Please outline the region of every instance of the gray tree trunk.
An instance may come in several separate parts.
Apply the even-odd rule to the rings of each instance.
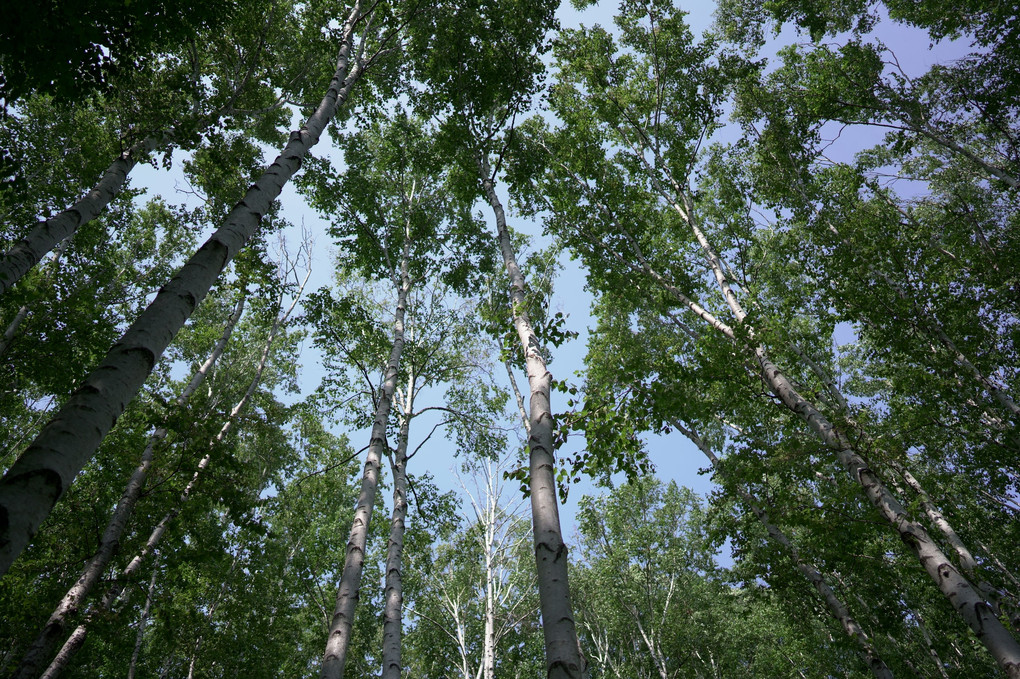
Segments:
[[[337,595],[334,614],[331,622],[320,675],[321,679],[342,679],[351,637],[355,610],[358,602],[368,534],[378,482],[381,457],[387,446],[386,429],[397,381],[400,359],[404,344],[404,321],[408,294],[411,284],[408,267],[410,238],[405,238],[401,262],[401,274],[393,330],[393,343],[385,371],[385,377],[379,393],[361,487],[346,551],[345,562]]]
[[[96,217],[120,192],[132,168],[160,144],[160,138],[148,137],[120,154],[110,165],[94,188],[70,208],[38,224],[25,236],[0,257],[0,296],[10,289],[48,253],[62,241],[73,235],[76,230]]]
[[[5,574],[83,466],[92,456],[130,400],[135,396],[169,344],[229,262],[252,239],[263,216],[297,169],[308,150],[313,146],[362,73],[365,64],[360,54],[353,55],[354,62],[349,71],[355,26],[363,14],[361,0],[357,0],[343,27],[343,37],[335,72],[324,98],[301,129],[293,132],[282,153],[236,205],[221,226],[172,279],[109,352],[98,368],[89,376],[0,481],[0,575]]]
[[[543,629],[545,642],[548,679],[577,679],[581,677],[582,669],[567,576],[568,557],[559,522],[553,438],[553,420],[550,403],[552,377],[546,367],[540,342],[532,327],[526,311],[525,282],[516,259],[502,205],[495,191],[488,159],[483,153],[477,156],[479,174],[486,197],[495,214],[498,240],[510,281],[515,326],[526,358],[527,374],[530,387],[530,432],[529,436],[531,505]]]
[[[1020,645],[1000,621],[991,607],[964,576],[959,572],[922,525],[913,519],[856,449],[851,438],[832,422],[812,403],[799,394],[782,370],[772,362],[763,346],[756,343],[754,329],[745,325],[750,341],[746,346],[749,360],[756,364],[764,382],[781,403],[803,422],[831,450],[850,475],[862,488],[867,498],[915,555],[943,594],[996,660],[1009,679],[1020,679]],[[715,277],[722,295],[738,324],[744,325],[746,315],[731,287],[717,255],[693,215],[693,206],[687,193],[673,177],[668,177],[676,195],[671,195],[653,175],[651,181],[692,230]],[[709,320],[702,308],[670,286],[664,286],[693,312],[710,322],[713,327],[731,339],[737,339],[733,329],[714,317]],[[665,277],[651,270],[631,238],[631,243],[645,273],[661,283],[665,283]]]
[[[415,388],[415,377],[413,373],[408,382],[407,390],[403,405],[397,444],[391,463],[393,478],[393,505],[390,534],[387,553],[384,594],[384,619],[383,636],[382,679],[399,679],[402,671],[402,610],[403,602],[402,579],[402,555],[407,507],[407,478],[406,469],[409,431],[412,418]]]
[[[147,625],[159,570],[159,555],[157,554],[154,560],[153,573],[151,579],[144,606],[139,620],[135,643],[128,669],[127,679],[134,679],[139,658],[144,639],[144,633]]]

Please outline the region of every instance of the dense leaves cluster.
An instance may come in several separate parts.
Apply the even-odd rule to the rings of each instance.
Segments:
[[[135,0],[11,7],[0,34],[0,408],[0,573],[0,675],[99,676],[301,676],[464,677],[643,677],[1020,676],[1020,296],[1020,20],[1013,2],[720,0],[712,28],[698,35],[676,2],[622,0],[610,22],[560,28],[556,2],[246,1],[207,4]],[[313,245],[286,246],[294,217],[276,200],[293,174],[300,199],[324,218],[333,248],[329,284],[304,294]],[[566,256],[581,263],[593,321],[577,376],[551,375],[579,335],[553,284]],[[704,457],[715,488],[706,499],[654,472],[663,445]],[[151,196],[130,184],[133,167],[160,160],[187,179],[186,197]],[[585,478],[604,488],[580,500],[574,551],[564,545],[556,501]],[[938,45],[958,58],[913,68],[898,51]],[[462,472],[456,493],[439,477],[453,464]]]

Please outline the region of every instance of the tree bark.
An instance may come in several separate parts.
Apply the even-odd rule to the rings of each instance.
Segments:
[[[393,505],[390,535],[386,560],[382,671],[382,679],[399,679],[402,671],[402,609],[403,603],[402,580],[402,554],[407,508],[407,481],[406,468],[409,430],[413,412],[415,376],[409,378],[396,449],[391,462],[393,477]]]
[[[158,553],[154,560],[153,572],[147,594],[145,603],[140,618],[136,635],[136,640],[128,670],[127,679],[134,679],[139,658],[144,639],[144,634],[148,620],[159,570],[159,556]]]
[[[396,385],[401,355],[404,344],[404,322],[408,292],[411,286],[408,265],[410,238],[405,237],[401,262],[401,274],[393,330],[393,343],[385,371],[385,378],[380,390],[363,475],[362,484],[346,551],[345,563],[337,596],[334,615],[331,622],[320,675],[321,679],[342,679],[351,637],[354,615],[359,596],[369,525],[371,520],[377,487],[382,453],[386,446],[386,429]]]
[[[764,383],[786,408],[803,421],[824,444],[836,453],[837,459],[864,491],[867,498],[913,552],[940,590],[993,656],[1010,679],[1020,679],[1020,646],[998,619],[993,610],[964,576],[959,573],[921,524],[912,519],[907,512],[855,448],[851,439],[813,404],[798,393],[784,373],[770,359],[763,345],[757,342],[753,328],[745,325],[749,341],[743,344],[749,358],[757,365]],[[715,277],[722,295],[738,324],[744,325],[746,314],[730,287],[718,257],[693,215],[693,208],[683,188],[670,176],[671,183],[680,201],[669,195],[653,176],[652,181],[692,230]],[[699,309],[688,303],[689,308],[700,316]],[[730,328],[726,336],[736,339]]]
[[[64,632],[67,622],[77,611],[80,604],[91,592],[119,548],[122,535],[142,491],[153,461],[155,448],[167,435],[167,429],[161,426],[150,436],[138,466],[133,473],[111,517],[100,541],[99,548],[86,565],[79,578],[64,596],[23,658],[15,675],[16,679],[30,679],[36,676]],[[176,409],[182,408],[198,388],[223,352],[234,328],[243,312],[245,297],[243,293],[237,302],[221,336],[211,352],[173,404]]]
[[[145,157],[159,145],[161,139],[151,136],[138,142],[122,153],[110,164],[95,187],[71,207],[53,217],[39,223],[0,258],[0,296],[6,292],[63,240],[73,235],[80,227],[93,219],[120,193],[129,173],[141,158]]]
[[[87,463],[126,406],[141,387],[170,342],[207,293],[224,268],[254,235],[262,218],[319,137],[364,70],[364,62],[357,53],[349,71],[354,30],[363,13],[361,0],[357,0],[346,20],[336,70],[324,98],[300,130],[294,131],[281,154],[232,210],[222,225],[161,291],[107,355],[0,481],[0,575],[5,574],[83,466]]]
[[[851,476],[863,489],[867,498],[916,556],[942,593],[989,651],[1009,679],[1020,679],[1020,645],[998,619],[989,605],[964,576],[958,571],[921,524],[914,520],[855,449],[851,440],[813,405],[797,392],[783,373],[769,359],[761,346],[753,348],[766,384],[788,409],[804,421],[823,443],[836,453],[837,458]]]
[[[583,673],[570,597],[567,569],[568,561],[567,547],[563,541],[558,512],[553,435],[553,420],[550,403],[552,376],[546,367],[540,343],[531,325],[526,309],[525,281],[518,265],[506,223],[503,207],[495,191],[487,155],[479,152],[476,157],[483,191],[495,214],[498,240],[511,285],[514,322],[526,359],[527,373],[530,389],[530,431],[529,436],[531,505],[542,620],[546,652],[547,674],[549,679],[578,679]]]
[[[4,355],[17,335],[21,325],[27,317],[30,311],[27,304],[21,306],[13,319],[8,325],[0,339],[0,358]],[[60,260],[70,243],[70,238],[66,238],[55,247],[45,278],[47,283],[51,282],[54,275],[59,270]]]

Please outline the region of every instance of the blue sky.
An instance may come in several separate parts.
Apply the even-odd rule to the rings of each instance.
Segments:
[[[564,259],[562,272],[557,282],[552,308],[569,314],[569,327],[579,333],[579,338],[557,350],[551,370],[557,378],[577,382],[581,379],[574,374],[582,371],[587,329],[593,323],[587,312],[591,298],[584,290],[584,275],[576,263]],[[713,485],[708,476],[698,472],[706,464],[700,452],[677,432],[669,436],[648,437],[648,451],[660,478],[674,480],[702,494],[709,492]],[[909,73],[920,73],[936,61],[959,57],[966,46],[949,44],[930,50],[927,37],[901,26],[883,24],[876,36],[895,52],[904,70]],[[308,290],[331,284],[331,248],[325,220],[306,206],[291,184],[280,197],[286,218],[299,228],[303,225],[316,237],[314,270]],[[444,490],[460,491],[460,483],[454,473],[455,461],[451,454],[453,444],[437,435],[409,466],[411,473],[427,468]],[[181,156],[177,154],[171,171],[144,166],[136,170],[132,183],[136,187],[145,187],[151,194],[161,194],[171,203],[196,200],[181,192],[189,188],[181,172]],[[854,129],[833,130],[834,143],[830,152],[834,160],[848,160],[854,151],[881,139],[882,131]],[[565,27],[601,25],[610,28],[616,4],[603,2],[580,13],[565,4],[560,13],[561,24]],[[304,395],[316,389],[322,375],[318,355],[307,341],[301,360],[301,388]],[[582,494],[593,492],[591,483],[584,481],[572,489],[568,502],[560,509],[564,531],[568,539],[575,531],[577,504]],[[712,20],[713,2],[692,3],[689,21],[697,34],[708,28]],[[516,218],[510,213],[512,227],[533,237],[536,248],[545,244],[540,225]],[[346,431],[355,449],[368,443],[368,431]],[[432,427],[423,423],[416,425],[412,449]],[[715,140],[725,140],[737,134],[732,127],[719,132]],[[554,410],[563,408],[562,395],[554,394]],[[324,138],[315,152],[322,154],[331,146]],[[792,32],[783,32],[774,45],[793,38]],[[524,378],[520,375],[519,384],[523,393],[528,394]],[[271,161],[277,150],[267,148],[267,163]],[[491,212],[482,210],[486,220],[491,220]],[[576,446],[581,442],[576,438],[567,445]],[[296,241],[298,233],[287,236]],[[847,340],[853,335],[847,328]]]

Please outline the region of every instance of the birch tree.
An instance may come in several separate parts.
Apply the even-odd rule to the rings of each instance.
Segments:
[[[594,169],[590,154],[583,175],[561,162],[558,167],[575,198],[586,205],[586,235],[574,241],[582,252],[590,252],[592,221],[608,229],[602,237],[621,246],[618,260],[609,265],[618,272],[631,270],[672,297],[683,311],[681,322],[702,323],[734,345],[742,367],[756,374],[773,397],[823,443],[856,482],[882,518],[901,536],[942,593],[1008,674],[1016,672],[1019,645],[921,522],[912,517],[868,458],[874,453],[853,442],[854,430],[833,420],[798,390],[775,360],[762,332],[775,321],[753,305],[754,282],[737,277],[726,260],[730,235],[721,221],[719,234],[709,234],[689,185],[701,137],[713,124],[721,90],[705,44],[697,45],[670,7],[633,8],[619,19],[623,44],[648,56],[640,59],[618,56],[613,41],[605,31],[578,32],[576,43],[564,43],[563,57],[576,71],[567,70],[557,93],[558,113],[589,135],[597,134],[618,149],[610,166]],[[697,245],[688,250],[689,266],[701,258],[704,276],[700,281],[686,272],[639,214],[656,214],[669,228],[668,232]],[[663,71],[701,75],[701,80],[668,82]],[[621,209],[620,192],[634,200],[637,210]]]
[[[65,670],[84,644],[90,627],[99,613],[112,611],[124,595],[128,584],[139,572],[162,542],[168,531],[195,495],[195,491],[210,465],[216,452],[235,428],[241,413],[250,407],[266,374],[274,343],[285,330],[287,321],[300,298],[307,276],[299,285],[288,307],[280,310],[283,299],[274,311],[271,325],[268,329],[254,366],[243,381],[245,388],[222,422],[212,422],[219,425],[211,440],[206,440],[204,455],[198,460],[190,477],[176,501],[157,522],[141,545],[140,550],[119,573],[117,580],[111,585],[82,622],[73,631],[41,676],[57,677]],[[252,464],[251,471],[256,480],[256,492],[263,490],[269,465]],[[33,664],[38,664],[38,659],[31,657]],[[226,494],[218,493],[221,498]]]
[[[436,276],[448,276],[452,270],[434,258],[438,249],[456,245],[456,220],[471,218],[443,195],[443,172],[432,156],[432,143],[420,123],[399,111],[391,121],[381,121],[343,141],[349,171],[338,177],[330,177],[328,164],[320,163],[305,184],[319,208],[335,213],[334,237],[348,241],[348,252],[338,260],[337,266],[367,278],[387,281],[395,294],[391,338],[383,341],[365,308],[350,308],[350,299],[339,300],[322,290],[310,306],[319,331],[317,340],[334,362],[345,360],[357,366],[360,381],[371,405],[372,426],[358,509],[352,528],[323,667],[323,676],[342,676],[359,592],[367,540],[383,454],[388,451],[387,434],[394,395],[400,390],[404,421],[409,428],[415,394],[421,387],[419,379],[429,381],[428,367],[413,362],[405,368],[401,358],[407,343],[406,327],[413,286]],[[399,671],[399,609],[396,603],[387,610],[386,672]],[[398,578],[403,517],[397,508],[387,572]],[[401,429],[394,464],[398,479],[403,478],[408,432]],[[396,581],[387,584],[393,598],[400,600]],[[378,367],[382,374],[378,387],[374,378]],[[340,394],[328,393],[327,398],[336,399]],[[394,499],[399,507],[407,501]]]
[[[5,573],[80,469],[91,456],[128,401],[132,398],[166,347],[225,266],[251,238],[261,218],[297,168],[307,149],[315,143],[368,64],[379,52],[366,55],[368,35],[363,33],[358,43],[356,31],[363,22],[365,9],[357,2],[346,17],[336,67],[326,95],[302,129],[293,133],[281,156],[250,189],[217,232],[196,253],[119,340],[104,360],[12,467],[0,483],[0,510],[7,518],[0,539],[4,556],[0,570]]]
[[[541,66],[538,57],[544,48],[545,33],[551,25],[553,6],[528,4],[502,3],[477,16],[464,7],[441,7],[429,15],[430,30],[416,36],[429,59],[421,61],[422,80],[429,85],[419,98],[421,106],[443,113],[446,131],[457,145],[453,150],[466,171],[477,176],[476,190],[493,211],[497,240],[508,277],[512,303],[511,315],[526,361],[531,392],[529,449],[531,458],[529,476],[538,577],[547,652],[547,669],[550,677],[578,677],[582,669],[571,610],[567,572],[567,552],[560,530],[554,469],[553,422],[549,402],[552,375],[546,370],[543,348],[529,321],[526,289],[495,182],[499,168],[490,157],[507,149],[497,140],[531,98]],[[439,43],[446,46],[442,57],[438,52]]]

